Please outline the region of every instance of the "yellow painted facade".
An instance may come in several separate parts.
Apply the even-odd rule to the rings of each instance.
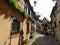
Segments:
[[[10,16],[7,14],[3,12],[2,11],[0,8],[0,45],[4,45],[5,42],[8,42],[6,44],[10,43],[9,42],[8,40],[9,40],[11,29],[11,16]]]
[[[54,9],[52,15],[51,16],[52,24],[52,28],[54,28],[55,34],[56,41],[57,39],[60,43],[60,4],[59,6],[60,2],[60,1],[57,0],[57,1],[53,9]]]
[[[60,8],[60,4],[59,6],[60,2],[60,1],[57,1],[57,8],[55,13],[56,17],[56,36],[59,42],[60,42],[60,10],[59,12]]]
[[[0,0],[0,45],[9,45],[7,44],[15,45],[19,45],[17,44],[23,45],[21,44],[25,42],[23,41],[27,41],[25,40],[30,38],[30,33],[27,34],[27,19],[24,19],[21,14],[11,9],[11,7],[8,7],[8,6],[5,2],[4,0]],[[12,22],[12,17],[11,16],[15,17],[17,19],[21,22],[20,25],[20,33],[11,34],[11,30]],[[31,25],[32,23],[30,21],[29,28],[30,26],[29,30],[31,30]],[[25,0],[23,0],[23,5],[22,6],[24,9],[24,3],[25,5],[24,1]],[[22,33],[24,34],[21,34]]]
[[[11,29],[12,17],[11,16],[15,17],[16,18],[20,21],[21,21],[22,24],[23,22],[23,27],[21,25],[21,28],[23,28],[23,33],[24,33],[23,36],[24,38],[22,39],[26,40],[26,19],[23,18],[21,14],[12,10],[10,6],[9,8],[8,5],[4,2],[6,1],[2,0],[0,2],[0,30],[1,28],[0,33],[0,45],[8,45],[9,44],[14,45],[18,45],[19,39],[21,40],[20,38],[22,37],[19,38],[20,34],[21,33],[13,34],[11,35],[10,32],[11,34]],[[10,38],[11,37],[11,40]]]

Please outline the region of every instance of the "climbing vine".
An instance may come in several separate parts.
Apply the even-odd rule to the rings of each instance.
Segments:
[[[24,18],[28,18],[29,15],[27,13],[24,9],[21,9],[23,8],[19,5],[17,0],[6,0],[6,2],[8,5],[10,7],[14,10],[21,13],[21,14]]]

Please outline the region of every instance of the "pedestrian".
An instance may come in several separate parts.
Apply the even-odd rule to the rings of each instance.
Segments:
[[[52,38],[54,38],[54,32],[52,30],[51,33]]]
[[[47,37],[49,37],[49,32],[46,33]]]
[[[49,31],[49,36],[51,36],[51,31]]]
[[[46,31],[43,31],[44,36],[46,36]]]

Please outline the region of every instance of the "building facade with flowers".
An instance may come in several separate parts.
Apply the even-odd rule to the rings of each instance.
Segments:
[[[31,32],[32,29],[33,31],[32,26],[34,27],[34,17],[33,19],[34,12],[32,6],[30,4],[29,0],[0,0],[0,30],[1,28],[0,33],[0,45],[24,45],[24,44],[26,41],[27,38],[29,40]],[[29,6],[30,6],[30,7],[29,8]],[[28,7],[28,8],[27,9],[27,7]],[[33,15],[32,16],[32,14],[33,14]]]

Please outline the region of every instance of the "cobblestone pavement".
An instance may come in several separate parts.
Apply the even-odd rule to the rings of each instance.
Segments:
[[[33,45],[60,45],[60,43],[59,43],[53,39],[45,37],[41,37],[41,36],[35,40],[32,44]],[[39,36],[39,35],[38,34],[38,36]]]

